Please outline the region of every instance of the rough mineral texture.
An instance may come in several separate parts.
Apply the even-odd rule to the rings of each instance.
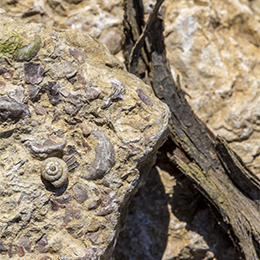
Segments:
[[[226,0],[165,0],[165,36],[167,48],[167,56],[170,60],[173,76],[180,75],[183,89],[188,95],[186,97],[197,115],[202,119],[213,132],[226,138],[232,147],[243,159],[250,168],[258,175],[260,167],[259,111],[258,105],[259,95],[259,68],[260,0]],[[114,54],[121,49],[122,37],[122,21],[123,17],[122,0],[101,1],[97,0],[72,1],[64,0],[33,1],[29,0],[19,1],[4,0],[0,2],[0,7],[20,17],[27,22],[41,22],[47,25],[62,28],[74,28],[83,33],[87,32],[103,41]],[[237,256],[231,253],[230,245],[226,243],[219,244],[214,248],[214,242],[208,242],[208,238],[217,228],[213,228],[215,221],[204,226],[205,218],[200,218],[192,222],[192,231],[186,231],[185,226],[190,226],[189,221],[181,216],[182,233],[174,225],[176,219],[178,215],[174,209],[168,208],[170,216],[163,219],[168,227],[169,238],[165,246],[164,235],[160,244],[157,237],[160,233],[161,225],[154,226],[148,233],[153,245],[152,253],[165,259],[195,259],[196,253],[186,247],[195,243],[197,249],[205,247],[205,252],[212,251],[216,260],[226,256],[215,253],[220,250],[227,252],[228,259],[237,259]],[[153,218],[154,211],[149,209],[150,205],[144,202],[149,200],[151,185],[141,191],[130,205],[130,212],[129,219],[135,219],[131,212],[136,212],[145,219]],[[183,189],[172,189],[172,196],[177,199],[187,190],[186,196],[188,203],[181,203],[182,211],[189,215],[196,214],[189,211],[189,202],[199,209],[200,205],[196,199],[197,193],[190,192],[190,187],[181,181],[178,185]],[[124,232],[116,252],[129,252],[131,237]],[[41,94],[41,88],[31,83],[28,87],[28,94],[31,100],[37,100]],[[99,96],[101,92],[94,86],[90,86],[86,94],[89,99]],[[144,10],[146,16],[150,13],[156,0],[144,0]],[[127,221],[126,231],[133,229],[146,227],[139,222]],[[78,130],[82,130],[84,138],[90,135],[91,127],[83,122]],[[165,216],[166,204],[163,189],[161,189],[162,201],[158,198],[162,215]],[[43,117],[47,113],[45,108],[40,106],[33,106],[34,112]],[[20,99],[24,96],[17,87],[8,94],[8,98],[16,93],[16,100]],[[0,73],[3,78],[8,80],[12,75],[14,71],[2,69]],[[167,186],[176,185],[175,177],[171,175],[171,180],[164,179],[165,191]],[[76,170],[77,161],[68,155],[70,168]],[[146,250],[145,257],[149,253],[144,240],[135,244]],[[80,64],[86,58],[76,55],[77,51],[70,50]],[[164,167],[164,171],[158,170],[159,174],[173,171]],[[222,235],[218,233],[214,241],[222,240]],[[101,203],[99,199],[96,204],[91,204],[90,208],[95,207]],[[5,82],[1,80],[0,89],[3,89]],[[136,241],[141,241],[137,235],[132,233],[133,238],[136,236]],[[166,247],[166,251],[163,256],[162,249]],[[198,252],[198,259],[204,259]],[[155,183],[151,181],[150,184],[156,187]],[[132,252],[137,250],[132,246]],[[140,256],[140,250],[135,256]],[[39,66],[38,76],[41,75]],[[71,197],[66,197],[67,202]],[[12,133],[7,131],[7,135]]]
[[[192,1],[166,1],[166,25],[165,29],[167,49],[174,75],[180,74],[184,90],[188,93],[187,98],[195,112],[210,128],[214,133],[224,137],[243,160],[255,173],[259,175],[260,165],[259,149],[260,145],[259,122],[260,111],[259,106],[259,77],[260,71],[258,66],[260,59],[259,50],[260,26],[259,19],[260,1],[256,0],[251,1],[243,0],[237,1],[229,0],[225,1],[217,0],[212,1],[204,0]]]
[[[259,91],[258,90],[258,65],[260,57],[258,53],[260,30],[259,18],[260,12],[260,0],[254,0],[225,1],[219,0],[184,0],[165,0],[164,6],[165,20],[165,41],[173,75],[180,74],[184,91],[188,94],[187,99],[195,112],[207,125],[213,132],[226,138],[233,148],[250,168],[257,174],[260,168],[259,146],[259,109],[257,109]],[[7,11],[20,17],[27,22],[37,22],[60,28],[69,28],[76,29],[84,34],[86,32],[105,43],[111,52],[115,54],[119,52],[122,46],[123,38],[122,22],[123,18],[123,0],[103,1],[96,0],[76,1],[55,0],[41,1],[37,0],[11,1],[0,1],[0,7]],[[147,17],[157,0],[144,0],[144,12]]]
[[[75,30],[57,30],[49,29],[43,25],[25,24],[20,20],[0,13],[0,173],[1,177],[0,188],[0,247],[1,259],[54,259],[110,259],[121,227],[122,215],[129,199],[145,181],[151,167],[154,163],[156,151],[166,139],[169,111],[166,105],[157,100],[148,86],[125,70],[124,65],[108,52],[106,48],[89,36],[85,38]],[[138,93],[141,89],[147,97],[148,103],[141,100]]]
[[[91,36],[99,39],[106,44],[110,51],[114,54],[118,53],[121,49],[123,40],[123,34],[122,25],[123,15],[122,0],[48,0],[44,1],[38,0],[33,1],[29,0],[17,1],[19,0],[4,0],[0,2],[0,8],[3,8],[4,10],[22,18],[24,21],[29,22],[43,23],[50,27],[55,27],[63,29],[76,29],[83,33],[87,33]]]

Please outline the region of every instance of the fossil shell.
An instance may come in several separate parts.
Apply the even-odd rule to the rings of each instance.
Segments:
[[[115,79],[110,79],[112,91],[108,98],[105,101],[101,108],[104,109],[105,109],[111,105],[112,103],[113,102],[117,100],[122,99],[125,97],[125,89],[122,83],[119,81]]]
[[[83,173],[82,178],[86,179],[87,180],[93,180],[101,178],[107,173],[108,173],[115,163],[115,153],[114,148],[111,142],[110,143],[110,138],[107,137],[106,133],[100,130],[97,129],[92,131],[92,135],[96,137],[98,141],[98,145],[95,148],[95,158],[91,165],[88,166],[87,169],[83,170]]]
[[[51,153],[53,157],[53,154],[62,153],[62,152],[65,147],[67,143],[66,140],[62,140],[62,142],[57,143],[49,139],[47,139],[43,144],[39,144],[31,142],[28,142],[27,145],[28,150],[32,153],[32,155],[39,158],[44,159],[51,155]],[[56,160],[56,156],[51,158],[55,158]]]
[[[62,160],[58,158],[54,157],[50,157],[43,162],[41,169],[41,174],[44,179],[50,182],[53,186],[57,187],[57,188],[61,186],[67,181],[68,177],[68,168],[65,162]]]
[[[0,120],[7,120],[8,118],[17,119],[17,120],[27,115],[29,116],[31,115],[30,112],[28,105],[24,104],[21,104],[12,99],[6,97],[0,96]]]

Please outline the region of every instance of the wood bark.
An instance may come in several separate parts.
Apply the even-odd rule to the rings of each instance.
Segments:
[[[240,259],[255,260],[260,259],[260,180],[245,166],[243,162],[228,145],[224,138],[214,136],[206,126],[193,112],[188,103],[178,80],[176,84],[173,80],[167,60],[163,35],[163,17],[158,11],[164,0],[158,0],[145,25],[143,18],[143,6],[141,0],[124,0],[125,16],[125,33],[126,39],[124,53],[128,70],[146,81],[148,78],[156,96],[169,106],[172,116],[169,126],[170,136],[174,142],[173,152],[168,154],[168,158],[175,164],[184,175],[191,179],[198,189],[208,201],[219,220],[220,225],[226,230],[240,254]]]

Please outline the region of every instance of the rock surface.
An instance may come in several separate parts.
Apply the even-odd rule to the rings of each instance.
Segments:
[[[213,132],[226,138],[232,147],[255,173],[259,173],[260,164],[259,147],[259,111],[258,107],[259,91],[259,28],[260,0],[249,1],[245,0],[234,1],[210,0],[175,1],[165,0],[165,39],[173,76],[180,74],[183,88],[188,93],[186,97],[197,115],[202,119]],[[40,22],[61,28],[75,28],[83,34],[87,32],[108,44],[108,48],[114,53],[122,47],[118,45],[122,42],[122,22],[123,16],[122,1],[117,0],[109,1],[67,1],[63,0],[33,1],[7,1],[0,1],[0,7],[20,17],[27,22]],[[203,240],[198,231],[202,221],[198,221],[192,232],[188,232],[184,226],[181,234],[178,229],[172,228],[167,220],[177,218],[175,210],[168,209],[169,217],[163,225],[169,226],[169,238],[178,237],[180,240],[170,239],[159,249],[154,248],[152,252],[159,256],[161,254],[155,252],[163,247],[172,252],[169,254],[177,258],[181,251],[186,252],[186,259],[195,256],[185,247],[190,243],[201,241],[198,247],[205,246],[206,250],[213,250],[215,259],[222,259],[212,248],[207,239]],[[146,203],[141,204],[142,201],[149,201],[150,189],[144,187],[130,207],[130,219],[136,218],[131,213],[135,211],[143,214],[146,219],[152,218],[154,212],[149,210],[149,204],[146,211]],[[130,246],[131,237],[125,232],[120,239],[127,239],[121,242],[122,248],[116,251],[127,250]],[[146,16],[150,13],[156,0],[144,0],[145,12]],[[195,204],[197,193],[186,192],[187,199]],[[81,127],[84,136],[88,136],[90,127],[83,123]],[[137,229],[133,222],[127,221],[126,230]],[[205,226],[203,236],[208,238],[213,231]],[[37,95],[37,86],[31,85],[27,89],[34,88],[31,96]],[[36,107],[37,114],[44,114],[46,109]],[[155,229],[149,235],[159,236],[160,230]],[[3,71],[3,77],[10,77],[10,72]],[[182,204],[183,212],[187,206],[187,214],[190,205]],[[166,203],[162,201],[161,211],[164,212]],[[92,91],[88,97],[97,95],[98,91]],[[174,180],[170,180],[165,186],[174,185]],[[181,193],[182,191],[174,189],[173,196],[178,197],[177,190]],[[187,240],[180,243],[183,234]],[[141,208],[139,206],[134,202],[140,200]],[[221,234],[214,239],[216,240],[222,239]],[[212,222],[209,226],[216,225]],[[174,244],[178,242],[178,248]],[[186,189],[190,189],[189,185]]]
[[[207,0],[195,0],[189,1],[177,0],[173,2],[169,0],[165,0],[164,6],[165,10],[165,40],[173,76],[180,74],[184,91],[188,94],[187,99],[195,112],[215,134],[225,137],[233,148],[249,167],[253,171],[258,174],[260,167],[259,117],[260,111],[257,107],[259,92],[258,65],[260,58],[258,50],[260,45],[259,41],[260,31],[260,2],[256,0],[251,1],[245,0],[235,1],[229,0],[224,2],[220,0],[211,1]],[[26,1],[0,1],[0,7],[7,11],[20,17],[27,22],[37,22],[60,28],[71,28],[90,35],[101,40],[109,49],[114,54],[118,53],[122,47],[123,37],[122,23],[123,19],[123,0],[103,1],[96,0],[76,1],[55,0],[41,1]],[[144,9],[146,17],[151,11],[156,0],[144,0]]]
[[[225,137],[231,146],[253,172],[259,175],[260,163],[259,150],[260,146],[259,123],[260,109],[258,104],[259,100],[260,73],[258,65],[260,61],[259,48],[260,29],[259,14],[260,2],[256,0],[250,1],[243,0],[237,1],[223,1],[219,0],[213,1],[204,0],[184,1],[166,1],[166,23],[165,30],[168,55],[174,76],[180,73],[183,87],[187,94],[187,98],[195,112],[215,134]]]
[[[156,151],[166,139],[169,116],[169,109],[154,96],[151,89],[140,80],[126,71],[123,64],[108,52],[104,46],[89,36],[84,37],[75,30],[54,30],[38,24],[24,24],[21,20],[0,13],[0,157],[1,161],[0,168],[1,177],[0,192],[0,248],[2,257],[14,259],[77,259],[109,259],[115,245],[121,226],[121,212],[130,198],[144,182],[150,169],[154,163]],[[141,91],[145,94],[147,102],[142,101],[137,94]]]
[[[93,37],[97,38],[107,45],[110,51],[114,54],[118,53],[122,47],[123,35],[122,25],[123,15],[122,0],[64,0],[51,0],[45,1],[37,0],[33,1],[29,0],[18,1],[14,0],[15,1],[0,1],[0,8],[17,16],[28,22],[42,23],[50,27],[56,27],[62,29],[76,29],[82,33],[86,33]]]

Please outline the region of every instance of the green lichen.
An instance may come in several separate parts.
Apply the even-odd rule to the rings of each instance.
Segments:
[[[7,39],[0,40],[0,57],[2,56],[11,55],[15,60],[20,61],[28,61],[35,57],[40,49],[41,45],[41,40],[39,36],[40,35],[35,35],[34,40],[24,47],[23,42],[23,38],[22,34],[12,33],[12,35]]]
[[[0,56],[11,55],[11,56],[15,56],[19,53],[18,52],[22,45],[22,37],[20,34],[12,33],[8,39],[4,39],[0,40]]]
[[[39,36],[40,35],[36,35],[33,41],[26,46],[22,48],[18,51],[17,56],[15,58],[16,60],[21,61],[28,61],[35,57],[40,49],[41,45],[41,40]]]

